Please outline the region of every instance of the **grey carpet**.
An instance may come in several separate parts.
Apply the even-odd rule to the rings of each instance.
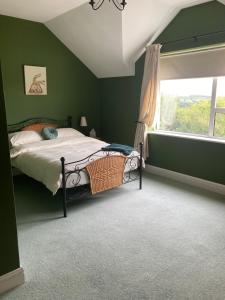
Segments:
[[[24,285],[5,294],[2,299],[18,300],[45,299],[49,300],[68,299],[97,300],[106,299],[154,299],[158,300],[171,299],[189,299],[220,300],[225,299],[225,202],[222,196],[200,190],[154,176],[145,175],[143,192],[137,189],[137,183],[133,183],[114,190],[100,194],[93,199],[82,200],[70,206],[68,219],[61,218],[61,205],[59,197],[52,198],[50,193],[41,185],[23,176],[16,179],[15,184],[21,264],[25,268],[26,281]]]

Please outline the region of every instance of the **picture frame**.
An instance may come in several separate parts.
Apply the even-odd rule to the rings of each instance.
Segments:
[[[28,95],[32,95],[36,96],[41,95],[47,95],[47,82],[46,67],[37,66],[25,65],[24,66],[24,70],[25,90],[25,94]]]

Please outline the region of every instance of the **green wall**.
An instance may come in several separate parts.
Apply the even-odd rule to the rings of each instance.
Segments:
[[[215,1],[212,1],[207,3],[184,9],[178,14],[161,34],[157,39],[156,42],[164,43],[170,41],[181,39],[187,40],[179,42],[170,44],[163,46],[162,51],[170,51],[195,47],[217,43],[224,42],[225,40],[225,33],[219,33],[212,36],[207,36],[198,38],[196,42],[193,37],[197,35],[202,35],[214,32],[223,31],[225,30],[225,6],[219,2]]]
[[[225,145],[220,143],[216,143],[186,139],[179,139],[174,137],[151,134],[149,137],[150,143],[150,157],[148,161],[152,165],[182,173],[220,183],[225,184],[225,168],[224,157]],[[135,129],[135,122],[138,116],[139,102],[144,63],[144,55],[136,62],[136,71],[135,76],[131,77],[101,79],[101,112],[102,136],[109,141],[116,141],[122,143],[133,144]],[[184,9],[180,12],[156,40],[156,42],[162,43],[183,38],[188,39],[184,42],[169,44],[161,50],[168,51],[195,47],[222,42],[225,42],[225,34],[219,34],[205,38],[199,38],[196,43],[191,37],[201,34],[223,30],[225,30],[225,6],[219,2],[214,1]]]
[[[3,82],[4,87],[7,117],[8,123],[14,123],[32,117],[50,117],[58,119],[64,119],[69,115],[73,115],[74,127],[78,126],[80,115],[84,114],[87,116],[90,127],[95,127],[99,132],[100,128],[100,100],[98,79],[91,73],[89,69],[74,56],[43,24],[5,16],[0,16],[0,58],[2,62]],[[26,96],[24,90],[24,82],[23,65],[28,65],[47,66],[47,74],[48,96]]]
[[[225,144],[221,144],[217,143],[177,137],[158,135],[153,134],[149,136],[150,141],[149,144],[151,155],[149,162],[152,165],[192,176],[219,183],[225,184],[225,162],[224,158],[225,148]]]
[[[0,71],[0,125],[1,147],[0,163],[1,167],[0,178],[1,185],[0,206],[0,276],[13,270],[19,267],[18,245],[17,241],[16,220],[15,214],[14,199],[12,179],[10,164],[8,143],[8,139],[6,121],[4,100],[3,93],[2,85],[1,70]]]

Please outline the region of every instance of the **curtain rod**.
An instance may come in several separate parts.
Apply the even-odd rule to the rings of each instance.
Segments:
[[[196,53],[205,52],[216,50],[223,49],[225,48],[225,43],[219,43],[221,44],[216,44],[204,46],[192,48],[178,50],[165,52],[160,54],[160,57],[167,57],[179,55],[186,54]]]
[[[176,40],[166,41],[161,43],[162,47],[166,45],[178,43],[184,41],[190,40],[194,40],[196,42],[198,41],[198,37],[199,38],[216,35],[219,34],[225,33],[225,30],[218,30],[220,31],[216,31],[208,33],[195,35],[187,38],[178,39]],[[136,57],[136,61],[141,57],[146,50],[147,47],[154,43],[155,42],[151,39],[142,50]],[[173,51],[170,51],[166,52],[161,52],[161,56],[171,55],[171,54]],[[175,55],[175,52],[180,52],[180,54],[182,50],[179,51],[174,51],[174,52]],[[194,53],[194,49],[196,49],[197,48],[192,48]],[[188,49],[189,52],[192,49]],[[211,50],[213,49],[212,47]],[[184,54],[184,49],[183,52]],[[209,45],[208,47],[210,47]]]
[[[195,35],[190,37],[178,39],[176,40],[174,40],[162,42],[162,46],[168,45],[171,44],[180,42],[188,40],[194,40],[196,42],[198,41],[198,37],[199,38],[215,35],[218,34],[225,33],[225,30],[219,30],[221,31],[216,31],[208,33]]]

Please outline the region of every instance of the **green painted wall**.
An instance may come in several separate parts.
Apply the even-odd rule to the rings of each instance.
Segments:
[[[225,184],[225,166],[224,157],[225,145],[217,143],[206,142],[187,139],[181,139],[157,135],[150,135],[150,144],[151,154],[148,163],[160,167],[187,174],[209,180]],[[122,143],[133,144],[135,129],[135,122],[138,116],[139,102],[144,63],[144,55],[136,62],[136,74],[132,77],[101,79],[101,114],[102,134],[105,139]],[[223,30],[225,30],[225,6],[218,2],[214,1],[185,9],[180,12],[162,33],[156,41],[162,43],[168,41],[184,38],[189,38],[196,35]],[[225,42],[225,33],[212,36],[214,37],[200,38],[195,43],[192,38],[185,42],[172,44],[162,49],[163,51],[174,50],[196,47],[203,45]]]
[[[15,214],[14,199],[12,179],[10,164],[8,143],[8,139],[6,121],[5,109],[3,93],[2,85],[1,70],[0,71],[0,125],[1,147],[0,163],[1,167],[0,178],[1,185],[0,204],[0,276],[13,270],[19,267],[18,245],[17,241],[16,220]]]
[[[188,39],[185,41],[179,42],[168,45],[162,48],[162,51],[166,51],[184,49],[217,43],[224,42],[225,38],[225,33],[219,33],[212,36],[203,37],[199,38],[195,42],[192,38],[193,36],[211,33],[225,30],[225,6],[219,2],[215,1],[212,1],[207,3],[188,8],[181,10],[179,14],[175,17],[169,25],[161,34],[156,41],[157,42],[163,43],[180,39]]]
[[[183,138],[157,135],[152,134],[149,138],[150,140],[150,146],[151,156],[149,162],[152,165],[188,175],[223,184],[225,184],[225,161],[224,157],[225,149],[225,145],[217,143],[197,140],[192,140]]]
[[[0,16],[0,58],[2,62],[3,81],[4,87],[7,117],[8,123],[12,123],[20,121],[27,118],[40,116],[65,119],[69,115],[73,115],[74,126],[77,128],[81,114],[86,114],[90,127],[95,127],[99,132],[100,128],[100,100],[98,80],[83,63],[78,60],[43,24],[4,16]],[[24,82],[23,65],[25,64],[30,65],[47,66],[47,72],[48,96],[26,96],[24,90]]]

